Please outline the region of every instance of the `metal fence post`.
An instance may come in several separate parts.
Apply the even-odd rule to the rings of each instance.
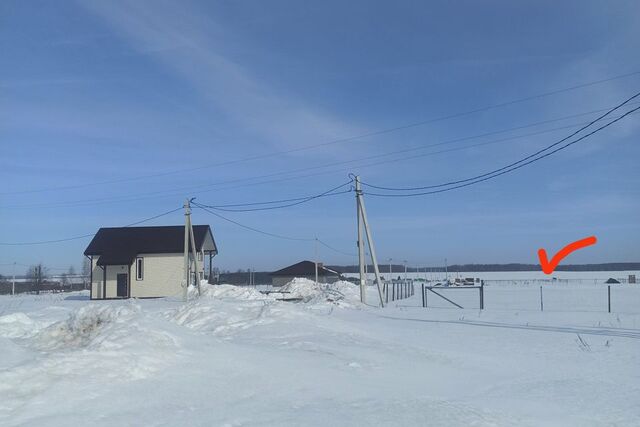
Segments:
[[[611,313],[611,287],[612,286],[608,285],[608,312]]]
[[[480,300],[480,309],[483,310],[484,308],[484,283],[482,280],[481,283],[479,290]]]
[[[541,285],[540,287],[540,306],[542,312],[543,310],[543,290]]]
[[[425,292],[424,285],[423,283],[421,287],[422,291],[422,305],[424,309],[425,306]]]

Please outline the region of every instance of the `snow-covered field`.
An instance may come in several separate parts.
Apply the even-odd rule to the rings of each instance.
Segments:
[[[445,303],[422,309],[420,293],[381,309],[359,304],[357,287],[344,282],[327,287],[300,280],[287,288],[302,302],[282,302],[249,288],[208,285],[204,296],[184,304],[178,299],[89,301],[86,293],[0,297],[0,425],[91,426],[330,425],[535,426],[640,426],[640,285],[619,285],[615,289],[619,298],[610,314],[606,312],[606,293],[601,305],[569,310],[566,303],[607,288],[601,284],[563,285],[563,303],[552,307],[552,285],[545,287],[545,312],[539,312],[539,286],[487,285],[484,312],[475,308],[455,309]],[[375,302],[374,288],[369,289],[368,300]],[[469,304],[476,299],[469,293]]]

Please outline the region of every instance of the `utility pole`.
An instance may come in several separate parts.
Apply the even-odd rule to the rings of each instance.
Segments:
[[[38,264],[37,267],[37,275],[36,284],[37,288],[36,292],[38,296],[40,293],[42,278],[41,264]]]
[[[192,223],[190,214],[189,213],[188,217],[190,237],[191,239],[191,247],[194,264],[195,274],[194,272],[195,280],[197,285],[198,295],[202,295],[200,279],[200,274],[199,276],[200,271],[198,262],[198,258],[196,250],[195,241]],[[190,209],[189,212],[190,213]]]
[[[357,240],[359,263],[360,292],[362,304],[366,302],[366,275],[364,267],[365,262],[365,258],[363,236],[363,228],[360,202],[358,196],[359,192],[361,192],[361,187],[359,177],[356,177],[355,182],[357,213]]]
[[[190,208],[190,202],[187,198],[184,205],[185,213],[185,221],[184,244],[184,276],[183,297],[183,301],[186,302],[188,297],[189,271],[189,230]]]
[[[318,285],[318,239],[319,238],[315,237],[314,243],[314,247],[315,267],[315,282],[316,288]]]
[[[407,262],[409,261],[405,260],[403,261],[404,263],[404,270],[405,268],[404,276],[405,282],[407,279]]]
[[[359,248],[361,284],[361,296],[364,296],[363,290],[364,284],[364,264],[363,266],[364,250],[363,244],[361,241],[362,229],[362,225],[366,234],[369,249],[376,279],[377,288],[380,301],[380,306],[384,308],[384,301],[382,291],[382,285],[379,268],[377,261],[374,244],[370,227],[369,227],[359,176],[355,176],[356,186],[356,198],[358,210],[358,226]]]

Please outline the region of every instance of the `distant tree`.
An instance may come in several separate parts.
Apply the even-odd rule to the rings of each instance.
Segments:
[[[48,274],[48,269],[41,263],[37,264],[29,267],[26,273],[26,276],[32,284],[32,289],[36,291],[37,294],[39,294],[43,283]]]
[[[60,281],[61,285],[63,288],[68,286],[70,282],[69,278],[67,273],[62,273],[60,276]]]
[[[84,289],[88,288],[91,274],[91,262],[88,258],[84,257],[82,263],[82,268],[81,273],[83,277],[83,285]]]
[[[62,287],[68,286],[70,290],[72,290],[75,276],[76,276],[75,268],[71,265],[68,270],[66,274],[62,275],[66,278],[66,282],[63,281],[62,285],[64,286]]]

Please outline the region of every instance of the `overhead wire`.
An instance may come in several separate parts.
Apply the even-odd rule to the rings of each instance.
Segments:
[[[280,239],[294,241],[313,241],[316,239],[310,238],[305,238],[286,236],[274,233],[268,232],[243,224],[239,222],[226,217],[192,200],[192,204],[196,207],[201,209],[223,220],[245,229],[261,234]]]
[[[9,195],[35,193],[82,188],[93,186],[127,182],[150,178],[160,177],[201,170],[215,167],[231,165],[249,161],[258,160],[318,148],[380,135],[407,129],[437,122],[461,117],[533,100],[604,83],[640,74],[640,70],[594,81],[584,83],[495,104],[415,122],[352,136],[282,151],[257,155],[195,167],[180,169],[153,174],[142,175],[124,178],[63,186],[26,190],[0,192],[0,195]]]
[[[24,246],[37,245],[66,242],[69,241],[82,239],[95,236],[96,233],[87,234],[65,238],[52,240],[29,242],[0,242],[0,246]],[[170,214],[182,209],[181,207],[162,213],[133,223],[128,224],[122,227],[129,227],[153,220]]]
[[[384,190],[395,191],[408,191],[419,190],[442,187],[470,181],[479,178],[493,174],[518,164],[536,156],[570,139],[599,121],[605,118],[613,112],[621,108],[636,98],[640,96],[640,91],[618,105],[610,109],[598,117],[567,136],[552,144],[524,158],[498,169],[488,172],[484,174],[462,180],[448,182],[431,186],[413,187],[406,187],[402,188],[396,187],[387,187],[379,186],[362,182],[362,184],[368,187]],[[636,110],[637,108],[618,118],[616,121],[625,117]]]
[[[198,204],[201,206],[220,211],[235,212],[260,211],[278,209],[290,207],[302,204],[319,198],[343,194],[345,194],[351,191],[351,189],[338,192],[335,191],[352,183],[353,179],[349,181],[339,185],[321,193],[314,195],[301,198],[287,199],[283,201],[291,203],[256,208],[230,209],[219,205],[217,206]],[[269,204],[274,204],[279,202],[277,201],[269,201],[265,202],[257,202],[241,204],[237,204],[234,206],[249,206]]]
[[[405,194],[400,194],[394,193],[390,194],[366,192],[364,193],[370,196],[385,197],[409,197],[433,194],[441,193],[465,187],[489,180],[511,172],[550,156],[575,144],[587,138],[621,120],[636,111],[640,111],[640,107],[636,107],[619,117],[582,136],[577,139],[557,148],[538,157],[533,158],[523,163],[518,162],[512,167],[508,169],[500,168],[500,172],[487,176],[487,174],[479,175],[483,177],[470,182],[466,182],[468,180],[463,180],[457,181],[466,183],[442,189],[425,192]]]
[[[220,185],[300,172],[366,161],[381,158],[385,159],[377,162],[370,162],[357,167],[362,168],[408,160],[456,151],[518,139],[570,128],[576,126],[581,126],[590,122],[583,122],[504,138],[476,144],[466,145],[461,147],[392,159],[388,159],[389,156],[400,154],[420,151],[428,148],[471,140],[560,121],[609,110],[610,107],[551,119],[474,135],[456,138],[425,145],[387,152],[353,159],[345,160],[314,166],[237,179],[195,186],[191,186],[159,191],[140,193],[123,198],[119,197],[80,200],[47,204],[5,205],[0,208],[16,208],[16,209],[83,206],[106,203],[133,201],[184,194],[184,190],[192,190],[200,188],[209,188]],[[343,168],[338,170],[334,169],[326,172],[287,177],[280,179],[263,181],[220,188],[224,190],[273,183],[315,176],[324,174],[352,170]],[[236,205],[219,205],[215,207],[230,207],[245,206],[250,204],[240,204]],[[200,194],[209,192],[214,190],[190,192],[192,194]],[[286,199],[281,202],[301,200],[306,197],[295,199]]]
[[[236,221],[218,213],[192,200],[192,204],[196,207],[205,211],[223,220],[245,229],[267,236],[285,240],[294,241],[311,242],[316,241],[325,247],[337,253],[350,256],[354,256],[353,254],[337,249],[318,238],[308,238],[288,236],[265,231]]]

